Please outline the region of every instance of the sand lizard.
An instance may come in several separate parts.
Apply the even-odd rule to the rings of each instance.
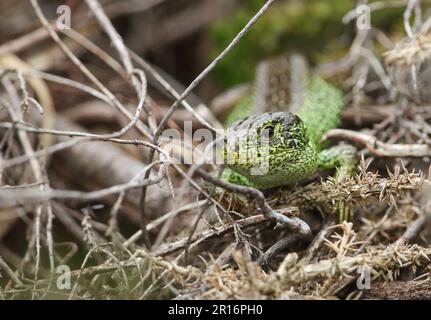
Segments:
[[[257,68],[255,81],[251,93],[242,99],[228,118],[227,122],[229,126],[226,133],[227,145],[224,149],[224,157],[230,170],[225,170],[224,178],[231,182],[252,186],[262,190],[296,183],[310,176],[320,169],[330,169],[337,168],[337,178],[351,175],[355,171],[356,163],[355,147],[348,145],[340,145],[328,148],[327,144],[321,142],[323,135],[329,130],[338,126],[341,121],[341,113],[344,105],[341,91],[310,71],[303,57],[298,55],[275,58],[261,62]]]

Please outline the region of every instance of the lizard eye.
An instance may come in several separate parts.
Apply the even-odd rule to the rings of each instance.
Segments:
[[[262,138],[266,140],[269,140],[273,138],[275,134],[275,127],[272,125],[270,125],[263,128],[262,134]]]

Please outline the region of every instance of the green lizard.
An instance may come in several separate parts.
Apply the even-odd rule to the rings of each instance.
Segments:
[[[262,190],[296,183],[310,176],[320,169],[330,169],[337,168],[337,178],[341,179],[354,173],[356,165],[356,156],[355,147],[348,145],[338,145],[330,148],[320,140],[327,131],[339,125],[343,106],[342,92],[318,76],[309,72],[304,58],[297,55],[266,60],[258,65],[255,82],[251,93],[241,100],[226,122],[230,125],[226,133],[226,145],[223,156],[230,170],[225,170],[224,178],[230,182],[252,186]]]

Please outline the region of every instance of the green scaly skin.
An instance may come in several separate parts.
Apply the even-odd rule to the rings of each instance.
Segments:
[[[356,155],[354,147],[347,145],[340,145],[326,149],[327,145],[321,143],[322,136],[329,130],[339,126],[343,105],[342,92],[316,75],[304,77],[301,72],[302,100],[296,114],[289,111],[281,112],[267,112],[247,117],[233,122],[232,118],[252,113],[257,100],[255,92],[243,99],[230,118],[231,124],[227,131],[227,146],[224,151],[224,157],[230,169],[225,173],[224,178],[230,182],[255,187],[262,190],[293,184],[313,175],[316,171],[323,169],[327,170],[337,168],[337,180],[354,173],[356,165]],[[276,104],[270,109],[278,109]]]

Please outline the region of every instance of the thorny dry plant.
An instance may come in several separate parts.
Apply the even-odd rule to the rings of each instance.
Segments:
[[[31,4],[42,28],[0,45],[0,182],[0,297],[6,299],[59,297],[67,299],[122,298],[286,299],[359,298],[368,294],[356,286],[368,271],[372,284],[407,279],[414,285],[430,284],[429,245],[430,188],[427,171],[430,156],[431,112],[426,103],[431,101],[424,89],[429,61],[429,18],[422,23],[421,2],[413,0],[369,4],[372,11],[403,5],[406,9],[404,17],[407,39],[389,47],[389,38],[376,28],[358,29],[347,58],[318,67],[317,71],[329,78],[336,76],[344,77],[347,106],[343,121],[372,124],[372,130],[362,126],[360,131],[338,129],[328,133],[327,138],[349,140],[365,148],[357,152],[363,156],[356,175],[341,182],[327,177],[264,194],[256,189],[229,184],[207,173],[201,164],[189,167],[176,164],[175,157],[164,150],[160,138],[164,128],[179,129],[178,122],[190,116],[201,126],[216,132],[221,128],[214,110],[203,104],[194,107],[187,99],[193,90],[237,44],[274,1],[268,1],[223,51],[180,93],[167,77],[128,48],[111,21],[113,10],[108,10],[96,0],[86,0],[82,16],[91,14],[92,20],[69,30],[57,30],[47,18],[38,0],[32,0]],[[82,60],[82,51],[90,53],[108,66],[109,77],[116,79],[114,86]],[[66,75],[48,58],[39,69],[37,57],[52,55],[72,65],[77,81]],[[58,99],[54,91],[80,97],[76,106],[58,111]],[[95,120],[109,128],[117,128],[109,133],[92,133],[81,126]],[[335,213],[341,206],[355,213],[351,222],[339,222]],[[156,84],[173,103],[169,105],[149,91],[149,84]],[[113,47],[114,54],[95,44],[102,31]],[[18,249],[5,239],[12,233],[19,235],[27,250]],[[387,49],[384,66],[375,43]],[[345,15],[345,24],[359,18],[353,10]],[[27,52],[27,62],[17,58],[19,52]],[[224,189],[227,193],[215,192],[209,185]],[[50,43],[48,49],[31,45]],[[126,88],[128,99],[116,87]],[[64,277],[63,266],[72,270]],[[215,5],[211,0],[201,6]],[[409,24],[414,11],[414,25]],[[150,6],[136,10],[150,10]]]

